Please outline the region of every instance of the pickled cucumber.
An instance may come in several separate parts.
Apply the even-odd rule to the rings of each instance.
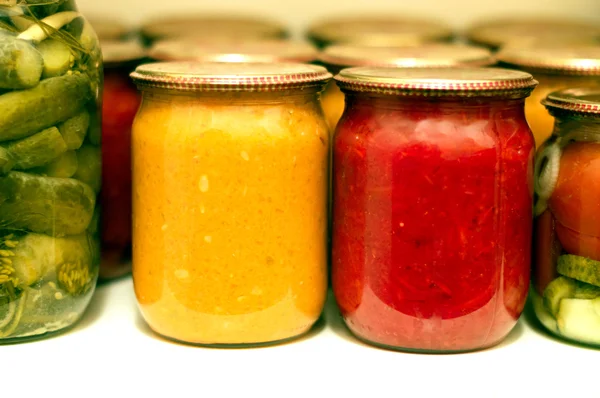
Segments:
[[[5,148],[8,150],[14,161],[13,169],[18,170],[25,170],[46,165],[56,159],[67,151],[67,145],[59,131],[56,127],[52,127],[26,138],[5,144]]]
[[[73,64],[74,60],[70,47],[60,41],[51,39],[47,39],[39,44],[38,47],[43,59],[43,77],[45,78],[61,76],[67,72]]]
[[[52,1],[46,0],[24,0],[29,6],[30,12],[38,18],[44,18],[55,13],[59,10],[60,6],[65,0],[56,0]]]
[[[557,323],[559,332],[566,337],[580,342],[592,344],[600,344],[600,298],[594,299],[563,299],[560,304],[557,316]]]
[[[565,277],[559,277],[551,282],[544,291],[543,300],[545,306],[554,317],[558,312],[560,303],[563,298],[575,297],[574,296],[577,286],[577,284],[575,280]]]
[[[75,235],[83,233],[87,228],[93,215],[96,200],[95,193],[88,185],[73,179],[57,178],[38,176],[12,171],[0,178],[0,228],[11,230],[25,230],[54,236]]]
[[[31,88],[38,84],[41,78],[43,69],[43,63],[42,54],[32,44],[28,42],[9,35],[0,35],[0,88],[5,89],[20,89]],[[7,110],[3,108],[6,104],[0,105],[3,116]]]
[[[62,155],[58,158],[51,162],[45,166],[29,170],[31,172],[50,177],[65,178],[69,178],[73,176],[76,172],[78,167],[78,163],[77,156],[75,151],[67,151]]]
[[[583,257],[574,255],[563,255],[558,258],[557,271],[562,275],[596,286],[600,286],[600,262]]]
[[[77,173],[72,177],[83,182],[90,186],[96,193],[100,191],[101,186],[102,170],[101,149],[90,145],[84,145],[77,151],[78,165]]]
[[[0,95],[0,141],[8,141],[23,138],[36,133],[43,129],[53,126],[74,116],[80,111],[82,104],[92,99],[92,91],[89,77],[84,74],[75,73],[43,80],[34,88],[18,91],[13,91]]]
[[[90,127],[90,116],[88,112],[84,110],[73,117],[58,125],[58,128],[66,143],[69,150],[75,150],[80,148],[84,140],[89,127]]]
[[[2,147],[0,147],[0,175],[4,175],[10,171],[13,167],[14,165],[14,161],[8,150]]]

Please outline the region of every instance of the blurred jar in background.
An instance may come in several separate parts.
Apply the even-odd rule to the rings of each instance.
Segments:
[[[437,42],[450,41],[453,37],[453,32],[450,27],[435,20],[416,17],[372,16],[347,16],[327,19],[317,22],[308,28],[307,37],[318,46],[322,48],[335,44],[346,43],[363,44],[383,46],[399,46],[416,45],[431,42]]]
[[[88,19],[95,30],[100,41],[115,41],[124,40],[131,35],[134,29],[126,24],[116,19],[105,17],[96,16]]]
[[[466,37],[471,43],[485,46],[495,51],[505,46],[516,47],[558,46],[581,45],[600,45],[600,28],[599,24],[578,20],[555,19],[545,18],[535,19],[513,18],[504,18],[480,22],[472,26],[467,32]]]
[[[131,199],[131,127],[140,103],[140,96],[129,75],[145,58],[145,54],[140,45],[133,41],[121,42],[107,41],[102,43],[104,63],[104,82],[102,124],[103,158],[101,204],[103,210],[102,233],[102,260],[100,270],[100,278],[105,280],[123,276],[131,271]]]
[[[318,60],[319,54],[316,48],[308,42],[271,39],[252,41],[245,41],[237,39],[225,39],[216,41],[212,39],[196,39],[184,38],[182,39],[170,39],[157,41],[150,49],[149,54],[150,58],[161,61],[188,61],[211,62],[286,62],[311,63]]]
[[[363,66],[396,67],[410,68],[415,67],[445,67],[468,66],[492,66],[495,62],[490,51],[484,48],[472,46],[455,44],[443,44],[439,43],[418,46],[392,47],[385,47],[361,45],[335,45],[324,50],[321,56],[321,60],[328,68],[331,73],[336,74],[342,69],[348,67]],[[344,110],[344,95],[338,87],[335,81],[331,81],[324,92],[322,102],[327,121],[333,132]]]
[[[252,16],[202,14],[204,15],[188,15],[172,16],[148,20],[141,26],[141,33],[145,44],[149,45],[160,39],[189,37],[190,38],[209,38],[213,40],[226,39],[249,40],[283,38],[289,36],[286,28],[278,22]]]
[[[550,92],[571,87],[593,87],[600,86],[600,46],[582,46],[578,47],[564,46],[563,47],[513,48],[507,48],[499,52],[497,57],[500,62],[510,67],[528,72],[534,75],[539,84],[526,101],[526,117],[534,134],[537,148],[551,135],[554,124],[554,119],[548,112],[541,102]]]

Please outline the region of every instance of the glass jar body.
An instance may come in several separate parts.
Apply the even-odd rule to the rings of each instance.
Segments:
[[[0,148],[2,168],[0,181],[0,343],[41,337],[70,327],[81,318],[93,294],[98,274],[100,254],[99,233],[100,212],[97,197],[101,187],[100,113],[102,86],[102,58],[97,38],[91,26],[78,11],[74,1],[37,1],[21,2],[13,8],[3,27],[10,31],[0,36]],[[54,29],[42,28],[40,21]]]
[[[346,94],[347,106],[336,130],[333,153],[333,290],[346,323],[356,336],[377,345],[404,350],[436,352],[468,351],[494,345],[503,339],[515,325],[523,309],[529,284],[530,244],[532,213],[533,138],[524,116],[524,100],[409,98],[354,94]]]
[[[131,206],[131,130],[133,122],[141,101],[141,96],[129,76],[135,65],[131,64],[105,68],[104,80],[103,111],[102,125],[103,129],[103,137],[102,206],[103,213],[102,230],[102,260],[100,268],[100,279],[107,280],[125,275],[131,271],[131,248],[132,232],[131,219],[132,215]]]
[[[144,92],[142,105],[135,120],[132,134],[133,166],[133,275],[136,294],[143,316],[153,330],[172,339],[196,344],[217,345],[252,345],[285,340],[306,333],[319,317],[325,301],[327,282],[327,200],[329,153],[329,133],[314,89],[306,91],[253,93],[245,92],[204,93],[193,96],[171,95],[150,91]]]
[[[600,268],[600,204],[597,178],[600,167],[600,119],[572,117],[557,118],[553,135],[540,149],[536,166],[536,191],[537,197],[534,242],[534,257],[532,299],[537,317],[548,330],[566,339],[585,344],[600,345],[600,288],[599,272]]]

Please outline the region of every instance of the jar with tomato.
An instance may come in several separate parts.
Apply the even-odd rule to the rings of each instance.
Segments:
[[[360,339],[387,348],[423,352],[462,352],[493,346],[503,340],[515,325],[524,307],[529,285],[532,221],[534,147],[532,135],[524,117],[524,100],[537,83],[529,73],[493,68],[419,68],[407,69],[362,67],[343,70],[336,78],[347,99],[345,110],[336,131],[333,147],[333,288],[340,310],[349,329]]]
[[[131,206],[131,130],[134,118],[140,104],[141,98],[129,75],[139,63],[143,62],[145,54],[140,45],[133,41],[122,42],[118,41],[106,41],[101,43],[104,60],[104,83],[102,121],[103,156],[101,201],[103,212],[101,234],[102,256],[99,276],[101,280],[113,279],[129,273],[131,269],[131,219],[132,215]]]
[[[551,92],[572,87],[600,87],[600,46],[549,46],[547,47],[513,47],[504,49],[496,56],[503,65],[532,73],[535,77],[539,84],[527,100],[525,110],[527,119],[532,129],[536,142],[538,148],[552,135],[554,120],[542,104],[542,100]]]
[[[574,88],[550,93],[543,103],[556,119],[553,135],[543,146],[536,161],[535,188],[536,197],[535,248],[532,299],[536,315],[544,326],[553,333],[571,341],[600,346],[600,183],[600,88]]]

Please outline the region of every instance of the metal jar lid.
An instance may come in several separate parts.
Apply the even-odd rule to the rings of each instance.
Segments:
[[[565,113],[583,114],[595,117],[600,117],[600,88],[570,88],[550,93],[542,102],[552,114]]]
[[[287,32],[283,26],[276,22],[255,17],[246,16],[224,15],[204,15],[177,16],[158,18],[148,21],[142,26],[141,31],[142,35],[151,40],[167,38],[190,37],[204,37],[209,36],[213,38],[225,37],[234,38],[243,38],[247,40],[258,38],[278,38],[286,36]]]
[[[537,84],[530,73],[497,68],[478,68],[468,67],[446,68],[397,68],[357,67],[342,70],[335,78],[342,90],[362,92],[369,92],[382,94],[412,96],[498,96],[520,98],[528,96]]]
[[[175,39],[158,41],[150,48],[149,57],[161,61],[189,61],[212,62],[312,62],[318,58],[318,52],[314,46],[307,42],[282,40],[267,40],[247,41],[236,39],[223,40],[203,39],[191,39]]]
[[[402,46],[415,45],[430,42],[448,40],[452,38],[453,32],[449,27],[436,21],[420,18],[380,16],[362,16],[360,17],[344,17],[327,20],[315,24],[309,28],[308,37],[321,45],[327,46],[332,44],[347,43],[387,46]]]
[[[324,50],[320,58],[325,64],[336,66],[384,66],[407,67],[444,67],[467,66],[488,66],[494,64],[495,60],[489,50],[481,47],[453,44],[426,44],[421,46],[407,47],[377,47],[348,44],[330,46]]]
[[[103,56],[103,61],[106,67],[117,66],[124,63],[142,60],[146,57],[146,53],[143,47],[136,41],[131,40],[125,41],[120,41],[109,40],[101,42],[101,48]]]
[[[208,63],[186,62],[166,62],[141,65],[130,75],[140,88],[153,88],[182,91],[279,91],[312,86],[322,86],[330,80],[332,76],[324,67],[298,63]]]
[[[563,46],[565,47],[507,48],[499,52],[497,56],[498,60],[504,63],[512,65],[526,69],[558,74],[581,75],[600,75],[600,46],[581,46],[577,47],[573,46]]]

